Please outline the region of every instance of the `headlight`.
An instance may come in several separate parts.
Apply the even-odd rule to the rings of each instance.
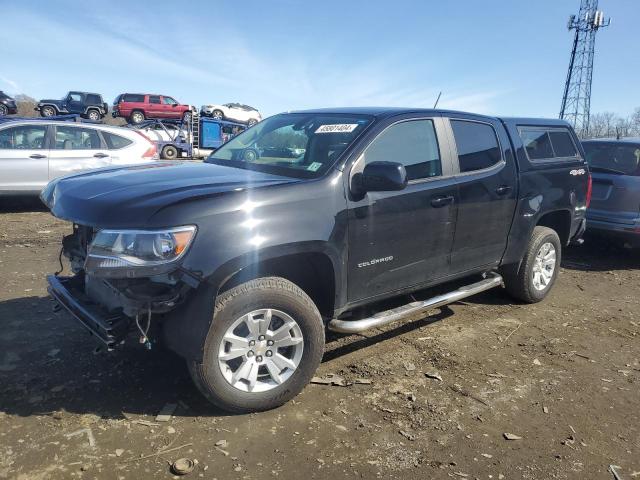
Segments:
[[[101,276],[136,277],[164,273],[171,268],[170,264],[178,260],[185,254],[195,235],[196,231],[196,226],[186,226],[159,230],[99,230],[90,245],[84,269],[89,273]]]

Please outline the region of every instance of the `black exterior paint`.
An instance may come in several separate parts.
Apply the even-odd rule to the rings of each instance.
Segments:
[[[216,291],[238,272],[251,272],[266,262],[304,259],[306,255],[322,259],[330,268],[332,278],[317,278],[324,284],[333,283],[334,301],[326,315],[339,315],[356,306],[520,261],[533,228],[549,213],[564,212],[569,239],[579,232],[584,220],[588,175],[570,175],[572,169],[587,167],[581,157],[572,162],[531,164],[517,133],[517,125],[568,125],[556,120],[502,119],[438,110],[380,109],[341,109],[321,112],[370,114],[375,120],[321,179],[303,180],[209,164],[186,164],[176,163],[94,171],[56,180],[44,190],[42,197],[55,216],[95,228],[151,228],[196,225],[198,229],[193,243],[178,268],[181,275],[186,273],[196,290],[183,304],[165,316],[165,332],[171,347],[187,358],[199,359],[212,313]],[[373,138],[392,123],[426,117],[442,123],[438,136],[444,177],[412,182],[402,191],[355,194],[350,184],[359,167],[355,161]],[[490,123],[498,134],[503,158],[500,164],[482,171],[460,174],[448,117]],[[438,199],[452,197],[441,206]]]
[[[46,106],[52,106],[56,110],[57,114],[75,114],[84,116],[92,109],[98,111],[101,119],[108,114],[108,106],[102,99],[101,95],[97,94],[82,92],[71,91],[62,99],[44,99],[40,100],[34,110],[39,111]],[[75,101],[69,96],[72,94],[77,94],[82,97],[82,101]],[[100,100],[98,103],[88,102],[88,96],[96,97]]]

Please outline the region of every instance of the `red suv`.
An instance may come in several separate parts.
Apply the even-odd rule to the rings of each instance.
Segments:
[[[114,101],[112,113],[113,117],[122,117],[127,119],[129,123],[137,124],[149,118],[156,119],[183,119],[188,118],[191,114],[191,106],[179,104],[173,97],[151,94],[133,94],[125,93],[118,96]]]

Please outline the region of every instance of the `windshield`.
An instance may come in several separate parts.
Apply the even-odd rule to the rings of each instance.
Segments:
[[[371,122],[373,117],[362,115],[320,114],[281,114],[268,118],[234,138],[207,157],[207,162],[231,166],[298,178],[316,178],[327,172],[344,151]]]
[[[597,142],[583,142],[587,163],[595,170],[602,169],[629,175],[640,176],[640,144],[627,144],[620,142],[615,143]]]

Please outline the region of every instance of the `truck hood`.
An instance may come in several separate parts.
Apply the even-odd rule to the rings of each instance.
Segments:
[[[152,216],[160,210],[177,203],[218,196],[243,190],[296,182],[301,180],[259,172],[205,163],[159,162],[144,165],[116,168],[106,168],[59,178],[48,184],[41,194],[41,199],[56,217],[80,224],[101,228],[139,228],[148,224]]]

